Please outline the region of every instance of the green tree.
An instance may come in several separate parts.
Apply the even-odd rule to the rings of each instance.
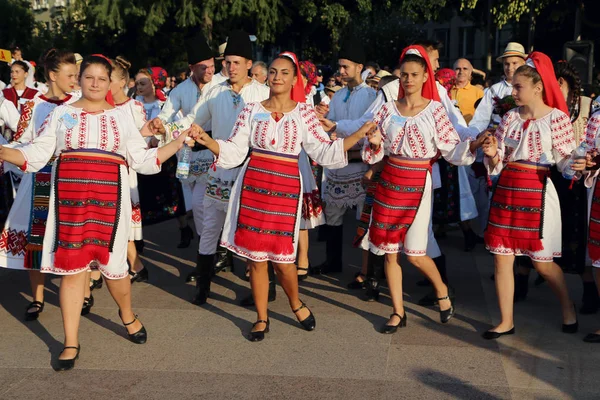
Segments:
[[[26,49],[32,42],[34,29],[36,26],[34,17],[31,8],[31,3],[27,0],[0,0],[0,14],[2,17],[0,20],[0,48],[9,49],[16,46]]]

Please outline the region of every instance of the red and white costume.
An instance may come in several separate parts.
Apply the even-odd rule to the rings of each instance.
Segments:
[[[19,148],[26,160],[23,170],[27,172],[35,172],[46,166],[53,155],[57,157],[52,168],[52,184],[50,193],[48,217],[44,237],[41,264],[42,272],[64,275],[74,274],[96,267],[108,278],[122,278],[128,276],[127,255],[127,244],[130,231],[132,209],[128,181],[127,165],[139,173],[154,174],[161,171],[156,149],[147,149],[146,143],[129,114],[117,108],[93,114],[66,104],[56,108],[44,122],[36,139],[30,144]],[[110,191],[110,196],[103,194]]]
[[[231,138],[226,141],[217,139],[220,149],[216,164],[218,168],[229,169],[236,168],[245,160],[249,149],[253,150],[251,157],[243,166],[232,189],[221,245],[246,258],[259,262],[267,260],[280,263],[295,263],[298,237],[302,215],[303,172],[298,166],[298,157],[303,150],[318,163],[327,168],[342,168],[348,164],[342,140],[331,141],[321,127],[316,114],[311,106],[300,103],[290,112],[277,121],[272,116],[260,103],[249,103],[241,112],[237,119]],[[312,175],[310,168],[306,173]]]

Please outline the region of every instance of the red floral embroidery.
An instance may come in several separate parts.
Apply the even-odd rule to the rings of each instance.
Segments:
[[[108,146],[108,132],[107,119],[106,115],[101,115],[100,120],[100,149],[106,151]]]
[[[120,134],[116,120],[112,115],[110,118],[110,123],[113,135],[113,140],[114,142],[113,147],[111,151],[116,153],[119,148],[120,144]]]

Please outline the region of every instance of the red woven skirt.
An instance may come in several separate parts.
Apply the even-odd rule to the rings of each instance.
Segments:
[[[486,245],[489,249],[499,248],[528,250],[534,252],[543,250],[542,239],[544,208],[544,200],[549,171],[548,167],[520,161],[509,163],[502,171],[491,200],[488,224],[484,237]]]
[[[597,179],[595,184],[591,207],[589,224],[588,247],[589,255],[592,261],[600,260],[600,186]]]
[[[55,206],[56,230],[54,250],[55,254],[54,261],[56,267],[67,271],[81,269],[94,260],[102,264],[107,264],[112,250],[120,213],[122,184],[120,170],[120,166],[126,164],[124,159],[117,154],[94,150],[83,151],[77,150],[62,153],[58,161],[55,176]]]
[[[353,241],[353,246],[359,248],[363,239],[368,232],[369,226],[371,221],[371,217],[375,195],[380,178],[382,172],[375,172],[365,190],[365,200],[361,211],[361,215],[358,224],[356,234]]]
[[[265,252],[274,254],[289,255],[294,253],[294,237],[300,202],[302,197],[300,176],[298,165],[298,157],[256,149],[253,149],[242,182],[237,227],[234,238],[235,245],[252,252]]]
[[[407,232],[415,218],[421,202],[425,188],[427,174],[431,172],[431,160],[401,158],[397,157],[389,157],[381,174],[379,183],[376,189],[372,210],[372,217],[369,229],[369,238],[371,243],[376,246],[380,246],[386,243],[403,243]]]

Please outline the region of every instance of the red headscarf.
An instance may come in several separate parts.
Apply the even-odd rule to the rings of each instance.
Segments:
[[[286,51],[287,52],[280,53],[278,57],[286,57],[292,60],[295,66],[296,70],[296,81],[292,88],[291,95],[291,99],[297,102],[302,103],[306,103],[306,97],[305,90],[301,75],[301,71],[298,60],[296,54],[292,52]]]
[[[435,77],[428,55],[425,49],[421,46],[411,45],[403,50],[402,54],[400,58],[400,64],[401,64],[406,54],[413,54],[417,55],[421,57],[426,61],[427,67],[428,79],[424,84],[422,90],[422,97],[440,102],[440,99],[436,84]],[[398,99],[404,98],[404,90],[401,83],[399,89]]]
[[[312,62],[308,61],[300,61],[299,66],[302,73],[307,79],[307,85],[305,89],[305,93],[307,96],[311,92],[312,86],[316,85],[317,81],[317,68]]]
[[[535,51],[530,54],[526,61],[528,66],[535,68],[541,77],[544,88],[544,100],[545,104],[551,107],[559,109],[569,115],[569,111],[566,102],[558,84],[551,59],[546,55],[540,52]]]
[[[115,107],[115,103],[111,92],[110,89],[109,90],[105,98],[105,102],[106,100],[111,106]],[[107,57],[101,54],[92,54],[92,56],[99,57],[105,59],[112,67],[112,61]]]
[[[166,101],[166,98],[162,90],[166,85],[166,80],[168,76],[166,70],[160,67],[153,67],[146,69],[151,77],[153,83],[155,87],[155,94],[159,101]]]

